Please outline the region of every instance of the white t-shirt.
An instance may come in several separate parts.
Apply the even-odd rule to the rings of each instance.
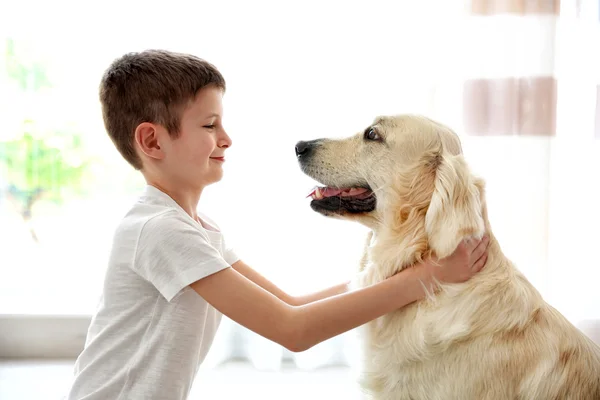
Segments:
[[[202,223],[197,222],[182,209],[170,196],[149,185],[145,193],[126,215],[116,230],[101,299],[88,331],[85,347],[75,363],[75,376],[67,400],[109,400],[186,400],[200,364],[208,352],[221,319],[221,314],[192,289],[188,285],[204,277],[229,267],[238,259],[232,250],[228,248],[216,224],[203,215],[199,215]]]

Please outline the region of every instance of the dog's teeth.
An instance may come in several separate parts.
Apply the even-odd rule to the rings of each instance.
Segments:
[[[313,190],[307,197],[311,197],[313,199],[318,200],[322,199],[326,197],[326,188],[316,187]]]

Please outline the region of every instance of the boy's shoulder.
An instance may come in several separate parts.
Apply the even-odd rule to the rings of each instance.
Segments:
[[[147,188],[145,192],[132,204],[119,223],[115,232],[116,236],[133,235],[139,237],[142,231],[155,230],[163,230],[187,223],[187,221],[179,210],[162,196],[154,191],[158,189]]]
[[[158,204],[151,204],[142,202],[138,202],[131,207],[121,220],[120,227],[134,226],[140,229],[140,230],[145,227],[153,227],[157,225],[164,225],[176,222],[184,222],[181,217],[180,213],[172,207]]]
[[[143,236],[158,234],[163,236],[169,233],[181,232],[186,231],[190,228],[197,234],[208,239],[205,229],[199,229],[200,225],[195,221],[171,198],[166,194],[149,185],[144,192],[129,209],[121,220],[116,231],[116,236],[122,237],[132,235],[139,239],[143,231]],[[203,213],[198,213],[199,218],[206,223],[216,231],[220,233],[220,229],[216,222],[215,222]]]

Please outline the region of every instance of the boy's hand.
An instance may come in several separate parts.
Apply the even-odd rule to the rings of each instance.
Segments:
[[[431,278],[431,284],[435,285],[436,281],[443,283],[459,283],[464,282],[471,278],[483,268],[487,260],[489,240],[489,236],[484,236],[481,240],[473,239],[463,240],[452,254],[442,259],[431,259],[425,261],[424,266],[426,276]]]

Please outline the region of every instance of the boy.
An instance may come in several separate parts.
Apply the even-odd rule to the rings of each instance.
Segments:
[[[199,366],[209,349],[223,314],[249,329],[295,352],[303,351],[323,341],[359,326],[425,296],[424,286],[433,285],[434,280],[459,283],[470,278],[485,265],[487,240],[462,243],[453,255],[441,261],[442,268],[434,267],[430,260],[371,287],[350,291],[346,283],[304,297],[291,297],[238,258],[228,246],[217,225],[196,210],[203,188],[222,179],[225,151],[232,143],[222,124],[222,98],[226,81],[212,65],[191,55],[154,50],[125,55],[111,63],[101,81],[100,98],[106,130],[119,152],[147,180],[146,192],[126,215],[116,230],[104,285],[102,300],[89,328],[86,344],[75,365],[76,375],[67,399],[170,399],[186,399]]]

